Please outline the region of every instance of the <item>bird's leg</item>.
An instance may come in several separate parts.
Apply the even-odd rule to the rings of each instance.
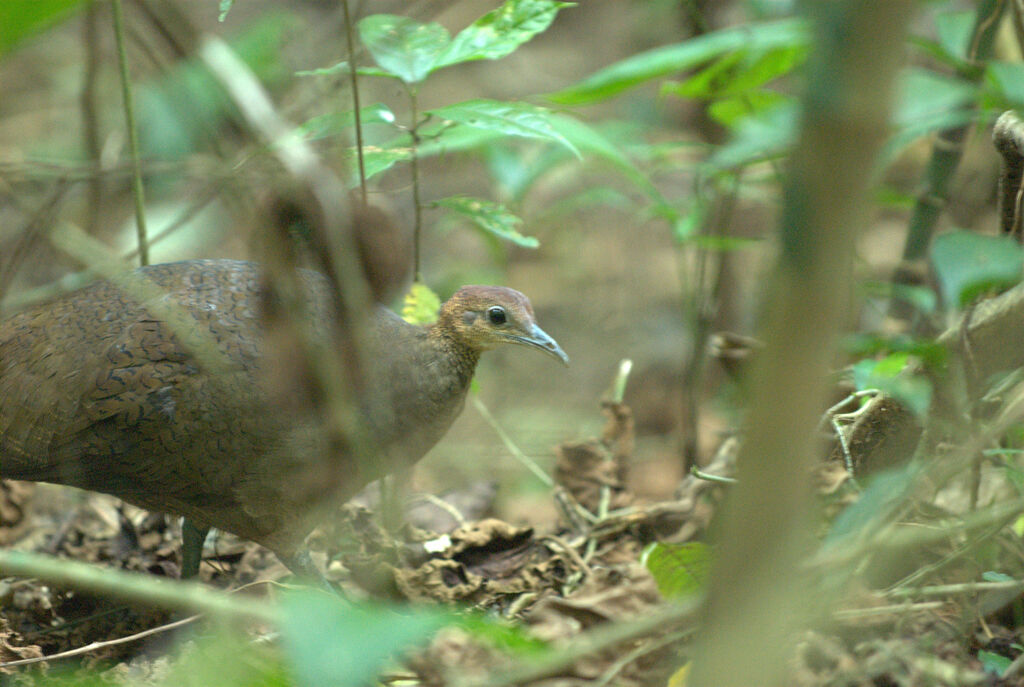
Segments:
[[[204,543],[210,529],[209,525],[199,525],[188,518],[183,518],[182,533],[183,545],[181,579],[188,579],[198,576]]]
[[[345,594],[336,586],[331,583],[313,562],[308,548],[302,547],[292,553],[274,552],[282,563],[299,579],[311,582],[316,581],[319,585],[335,595],[345,599]]]
[[[385,532],[394,539],[398,539],[402,527],[405,523],[405,504],[410,490],[412,471],[409,467],[400,467],[381,479],[380,488],[380,505],[381,523]]]

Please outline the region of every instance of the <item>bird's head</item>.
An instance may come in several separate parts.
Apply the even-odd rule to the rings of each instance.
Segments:
[[[442,307],[437,325],[460,343],[477,352],[488,350],[502,344],[516,344],[537,348],[568,365],[568,357],[554,340],[537,325],[529,299],[521,293],[510,288],[490,286],[467,286],[460,288]]]

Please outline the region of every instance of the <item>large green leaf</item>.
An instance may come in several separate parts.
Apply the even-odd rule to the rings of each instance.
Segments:
[[[858,500],[845,509],[835,518],[822,546],[823,551],[828,551],[866,536],[888,521],[899,507],[906,502],[906,497],[915,484],[915,480],[921,468],[913,462],[899,467],[883,471],[871,477],[866,489],[862,492]]]
[[[484,15],[458,34],[437,62],[436,68],[468,61],[485,59],[494,60],[507,56],[521,45],[548,28],[560,9],[575,4],[550,0],[509,0],[500,7]]]
[[[6,53],[18,42],[58,22],[80,7],[82,0],[0,0],[0,55]]]
[[[670,93],[682,97],[698,99],[715,99],[743,95],[791,72],[805,61],[808,52],[807,45],[800,44],[775,47],[758,51],[744,50],[728,53],[684,81],[671,85],[663,86],[662,93]]]
[[[1005,62],[993,61],[988,63],[986,67],[992,81],[1012,107],[1024,107],[1024,64],[1017,62]]]
[[[931,253],[932,263],[947,307],[963,307],[985,292],[1008,288],[1020,281],[1024,262],[1021,246],[1012,238],[1007,236],[986,236],[964,231],[955,231],[935,237]]]
[[[415,84],[424,80],[436,66],[440,57],[449,48],[451,41],[448,31],[438,23],[420,23],[403,16],[382,14],[364,17],[357,25],[361,40],[381,68],[393,74],[408,84]]]
[[[961,60],[965,59],[975,20],[975,10],[942,13],[936,16],[935,23],[938,42],[947,55]]]
[[[444,612],[431,610],[403,609],[399,612],[381,607],[357,607],[319,591],[297,590],[283,597],[284,620],[281,626],[282,644],[297,685],[307,687],[357,687],[371,683],[394,654],[420,644],[452,619]]]
[[[899,81],[898,97],[894,118],[898,125],[909,125],[941,113],[949,113],[972,105],[978,90],[974,85],[961,79],[946,77],[929,70],[914,68],[902,75]]]
[[[802,20],[788,19],[780,21],[734,27],[706,34],[681,43],[654,49],[628,58],[598,72],[570,87],[548,95],[551,100],[565,104],[585,104],[608,98],[652,79],[660,78],[693,68],[732,51],[743,49],[764,50],[775,47],[795,47],[807,45],[809,39],[805,24]]]
[[[919,417],[923,418],[927,412],[931,401],[932,389],[930,382],[925,377],[915,376],[905,369],[910,354],[897,351],[879,360],[870,359],[859,361],[853,367],[853,380],[857,390],[878,389],[900,402]]]
[[[536,238],[523,235],[518,231],[517,226],[522,224],[522,219],[512,213],[502,204],[486,200],[464,196],[453,196],[436,201],[434,205],[448,209],[469,220],[475,226],[488,234],[526,248],[539,248],[539,242]]]
[[[575,117],[559,114],[549,117],[549,123],[559,134],[568,140],[578,149],[588,154],[594,155],[609,163],[640,189],[645,195],[657,205],[669,207],[668,202],[649,178],[623,151],[604,135]]]
[[[709,547],[701,542],[690,542],[682,544],[657,543],[645,548],[642,561],[654,578],[660,592],[667,600],[695,595],[705,590],[711,565],[711,552]]]
[[[352,109],[340,112],[331,112],[311,118],[297,128],[297,133],[302,137],[308,140],[314,140],[342,135],[352,136],[355,119]],[[379,103],[362,108],[360,112],[362,125],[380,124],[393,126],[396,118],[393,113],[385,104]]]
[[[366,178],[369,179],[388,170],[398,162],[409,160],[412,153],[406,140],[406,147],[386,147],[364,146],[363,154]],[[359,180],[356,168],[356,158],[354,151],[351,157],[352,167],[352,175],[350,183],[353,187],[359,185]]]
[[[707,171],[712,173],[724,169],[735,169],[745,165],[779,156],[786,152],[795,140],[799,110],[797,103],[792,100],[782,100],[775,105],[740,119],[736,126],[732,140],[717,149],[705,163]]]
[[[478,99],[458,103],[429,111],[430,114],[444,120],[452,121],[475,128],[495,131],[508,135],[545,140],[563,145],[579,158],[579,150],[552,126],[552,114],[549,110],[521,102],[508,102]]]

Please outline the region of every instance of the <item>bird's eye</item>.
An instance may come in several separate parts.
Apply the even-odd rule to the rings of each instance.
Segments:
[[[488,319],[491,324],[498,325],[506,324],[507,316],[505,311],[502,307],[494,306],[487,310]]]

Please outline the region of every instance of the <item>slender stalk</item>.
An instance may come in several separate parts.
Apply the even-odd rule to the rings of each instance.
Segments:
[[[88,179],[87,204],[85,226],[87,232],[95,236],[98,231],[104,184],[100,171],[100,138],[97,96],[97,84],[100,60],[99,12],[96,0],[88,0],[83,18],[83,33],[82,38],[85,50],[85,61],[82,88],[78,98],[82,115],[84,146],[95,173]]]
[[[348,0],[342,0],[342,6],[346,27],[345,33],[349,60],[349,67],[350,85],[353,103],[355,136],[361,195],[363,204],[367,204],[367,191],[361,120],[361,109],[358,84],[358,76],[356,72],[353,33],[353,28],[350,16]]]
[[[687,473],[699,463],[700,417],[700,406],[704,388],[704,376],[707,364],[707,347],[714,319],[718,308],[725,270],[723,253],[698,247],[696,275],[688,290],[691,295],[684,300],[684,315],[693,332],[693,346],[684,364],[682,389],[683,397],[682,440],[683,474]],[[714,215],[710,236],[719,237],[726,235],[738,192],[740,170],[727,191],[716,190],[718,207]],[[708,273],[713,271],[713,283],[708,284]]]
[[[964,142],[971,125],[965,124],[938,132],[925,174],[924,187],[918,196],[912,213],[901,261],[893,277],[894,285],[914,285],[922,283],[926,269],[923,264],[929,248],[937,221],[948,202],[949,186],[963,156]],[[1006,5],[1006,0],[982,0],[977,7],[974,26],[966,55],[970,70],[961,76],[973,83],[980,83],[984,77],[984,63],[991,57],[998,25]],[[890,303],[890,315],[899,319],[909,319],[913,310],[907,301],[893,299]]]
[[[142,180],[137,130],[130,77],[128,66],[122,4],[121,0],[111,0],[112,10],[125,115],[129,138],[129,145],[132,162],[132,188],[135,210],[140,265],[149,265],[149,252],[145,214],[144,190]]]
[[[414,251],[414,268],[413,273],[415,282],[422,282],[421,265],[421,242],[422,210],[420,192],[418,161],[418,147],[420,140],[418,132],[419,122],[417,89],[412,85],[409,89],[411,112],[411,125],[409,131],[412,138],[412,147],[410,163],[411,169],[414,212],[414,229],[413,233]]]
[[[0,571],[7,575],[35,577],[57,585],[66,586],[130,601],[189,612],[200,612],[228,618],[253,619],[266,622],[276,622],[280,616],[278,608],[261,600],[252,600],[231,596],[198,583],[174,581],[150,575],[103,568],[95,565],[19,551],[0,550]]]

